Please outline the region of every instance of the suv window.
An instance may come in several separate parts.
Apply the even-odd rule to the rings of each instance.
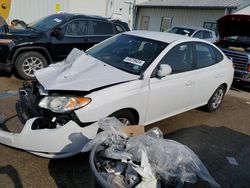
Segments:
[[[96,35],[110,35],[114,33],[113,30],[113,26],[112,24],[108,22],[98,21],[93,21],[93,34]]]
[[[189,43],[184,43],[176,46],[167,53],[163,58],[160,63],[161,64],[166,64],[170,65],[172,69],[172,73],[178,73],[188,71],[192,69],[193,65],[193,60],[192,45]]]
[[[216,55],[213,47],[207,44],[203,43],[195,43],[196,60],[196,64],[197,68],[201,68],[209,66],[217,63],[217,55]]]
[[[65,35],[69,35],[73,36],[78,35],[88,35],[89,25],[89,21],[87,20],[77,20],[73,21],[63,26],[62,30]]]

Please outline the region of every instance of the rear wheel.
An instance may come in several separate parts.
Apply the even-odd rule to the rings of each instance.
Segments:
[[[122,111],[118,111],[110,115],[110,117],[115,117],[125,125],[127,126],[130,125],[134,125],[138,123],[134,115],[131,111],[127,110],[120,110]]]
[[[16,60],[15,63],[15,68],[18,75],[22,78],[26,80],[33,79],[35,78],[35,74],[34,76],[35,71],[39,70],[43,68],[47,67],[48,64],[46,58],[41,54],[37,52],[31,51],[29,52],[25,52],[19,55]]]
[[[225,94],[225,87],[222,85],[218,87],[209,100],[207,104],[207,105],[204,106],[206,111],[211,112],[216,111],[219,107],[221,104]]]

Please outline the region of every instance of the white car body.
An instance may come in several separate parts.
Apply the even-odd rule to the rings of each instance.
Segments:
[[[147,125],[175,115],[207,104],[209,100],[218,87],[223,85],[227,92],[231,86],[233,78],[233,68],[232,63],[217,47],[210,43],[202,40],[174,34],[156,32],[136,31],[121,34],[136,37],[140,37],[169,43],[151,63],[141,75],[131,74],[104,63],[84,53],[72,52],[69,62],[66,61],[41,70],[36,73],[36,77],[42,87],[39,91],[41,95],[45,97],[50,95],[49,91],[65,91],[86,92],[85,97],[91,99],[91,102],[85,106],[74,110],[77,117],[82,123],[94,123],[87,126],[82,127],[73,121],[69,121],[63,125],[59,124],[54,128],[32,129],[34,122],[39,116],[28,120],[20,134],[13,134],[0,130],[0,143],[25,150],[40,156],[52,158],[60,158],[70,156],[80,152],[80,148],[86,144],[86,140],[94,138],[99,128],[95,122],[102,118],[107,117],[114,113],[125,109],[131,111],[136,117],[138,124]],[[162,58],[172,49],[177,45],[192,42],[206,44],[215,49],[221,54],[222,60],[214,65],[179,73],[166,75],[160,78],[151,76]],[[56,121],[54,117],[51,121]]]

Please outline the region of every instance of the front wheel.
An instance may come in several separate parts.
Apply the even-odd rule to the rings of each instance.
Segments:
[[[139,122],[137,122],[135,117],[133,113],[131,111],[127,110],[123,110],[116,112],[110,115],[110,117],[114,117],[116,118],[122,123],[127,126],[131,125],[135,125]]]
[[[206,106],[205,105],[205,110],[209,112],[213,112],[217,110],[221,104],[225,94],[225,87],[222,85],[218,87],[209,100]]]
[[[15,68],[18,75],[23,79],[28,80],[36,78],[34,72],[43,68],[47,67],[48,64],[46,58],[41,54],[37,52],[31,51],[29,52],[25,52],[19,55],[16,60],[15,63]]]

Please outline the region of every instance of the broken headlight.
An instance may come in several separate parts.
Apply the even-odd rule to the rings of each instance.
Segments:
[[[82,97],[78,97],[60,96],[47,96],[42,99],[39,104],[40,107],[43,108],[50,110],[53,112],[57,113],[61,113],[74,110],[82,107],[85,106],[91,102],[91,100],[90,98]]]

